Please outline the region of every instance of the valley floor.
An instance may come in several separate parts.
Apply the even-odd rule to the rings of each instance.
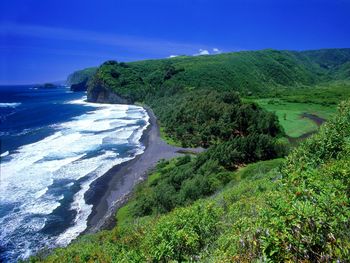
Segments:
[[[275,112],[278,117],[280,123],[284,129],[288,137],[292,139],[305,138],[316,132],[318,128],[325,120],[329,120],[336,112],[337,104],[350,96],[350,83],[347,79],[342,81],[332,81],[308,87],[293,87],[281,89],[270,94],[263,98],[257,97],[253,99],[251,98],[246,98],[247,101],[253,101],[255,102],[268,111]]]
[[[304,138],[313,133],[317,131],[318,127],[326,120],[330,118],[336,111],[336,106],[326,106],[318,104],[308,103],[298,103],[290,102],[278,99],[259,99],[254,102],[256,102],[265,109],[272,112],[275,112],[278,117],[280,123],[284,129],[286,133],[286,135],[292,138],[297,138],[301,137]]]

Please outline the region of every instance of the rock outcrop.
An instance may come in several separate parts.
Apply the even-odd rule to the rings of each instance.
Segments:
[[[129,99],[124,98],[110,90],[102,87],[96,87],[96,86],[93,88],[88,90],[87,99],[90,102],[102,103],[117,104],[134,104],[132,103],[134,102]]]
[[[84,81],[76,84],[72,84],[70,88],[71,91],[76,92],[87,91],[88,87],[87,84],[88,80],[87,79]]]
[[[38,85],[35,87],[38,89],[54,89],[58,87],[57,85],[50,83],[44,83],[46,84]]]

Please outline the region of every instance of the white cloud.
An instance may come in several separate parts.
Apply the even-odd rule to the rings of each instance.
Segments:
[[[221,50],[217,48],[213,48],[213,53],[218,54],[222,53],[222,51]]]
[[[208,50],[204,49],[199,49],[199,52],[194,54],[194,56],[209,55],[210,54]]]
[[[179,55],[171,55],[167,58],[174,58],[178,56]]]

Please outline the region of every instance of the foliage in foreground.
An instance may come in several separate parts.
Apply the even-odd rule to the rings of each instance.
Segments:
[[[248,262],[273,261],[278,262],[346,262],[350,257],[350,206],[349,202],[350,192],[350,101],[341,104],[337,116],[323,126],[318,134],[304,142],[289,155],[279,168],[280,160],[265,161],[247,166],[232,175],[235,179],[225,189],[208,199],[202,199],[189,206],[176,208],[167,214],[135,218],[129,223],[119,225],[111,231],[102,232],[96,235],[84,236],[66,248],[55,249],[49,257],[43,259],[36,257],[31,261],[60,262],[155,262],[159,261]]]
[[[177,207],[190,204],[199,199],[211,195],[220,190],[229,182],[234,179],[232,171],[236,169],[240,166],[260,160],[267,160],[279,156],[280,152],[274,140],[264,135],[252,135],[245,137],[239,137],[234,140],[211,147],[208,151],[195,157],[186,156],[170,161],[166,161],[159,164],[147,183],[139,186],[134,194],[132,212],[136,216],[140,217],[148,215],[153,215],[168,212]]]

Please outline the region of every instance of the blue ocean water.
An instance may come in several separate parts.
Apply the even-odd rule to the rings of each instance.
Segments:
[[[85,102],[85,93],[71,93],[67,87],[52,89],[37,89],[33,86],[2,86],[0,90],[0,134],[1,138],[0,191],[0,261],[13,262],[33,254],[42,249],[66,245],[86,229],[87,219],[93,207],[86,203],[84,196],[92,183],[115,165],[133,158],[144,151],[144,147],[140,142],[143,131],[148,126],[148,115],[144,109],[136,106],[122,105],[95,104]]]

